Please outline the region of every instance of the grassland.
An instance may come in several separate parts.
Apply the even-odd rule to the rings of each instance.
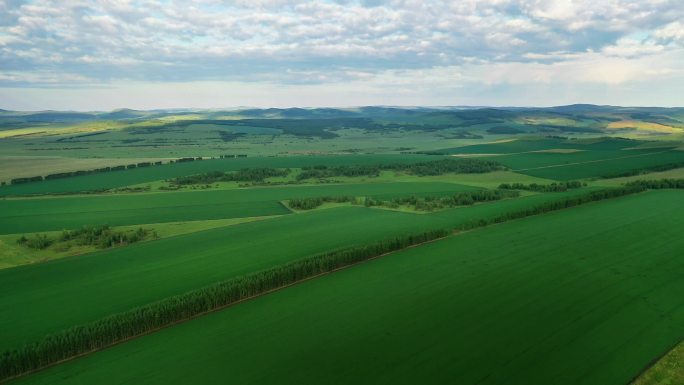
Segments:
[[[674,385],[684,383],[684,341],[675,347],[638,377],[631,385]]]
[[[482,229],[404,251],[326,276],[26,377],[17,384],[161,383],[330,383],[371,382],[375,383],[554,384],[624,384],[681,337],[684,326],[684,299],[670,294],[684,290],[684,262],[677,253],[684,245],[676,229],[684,225],[681,191],[659,191],[632,196]],[[570,233],[574,242],[566,242]]]
[[[683,129],[679,128],[670,126],[657,123],[639,121],[629,120],[622,120],[624,121],[612,122],[607,125],[607,129],[613,129],[617,130],[628,129],[660,133],[681,133]]]
[[[80,324],[218,281],[266,268],[310,255],[340,248],[365,244],[388,237],[456,226],[483,218],[495,217],[507,212],[520,210],[543,202],[584,193],[586,188],[564,193],[537,195],[454,209],[423,215],[359,207],[345,207],[284,216],[270,220],[213,229],[64,259],[0,270],[0,308],[13,310],[0,319],[0,346],[15,346],[74,325]],[[67,303],[59,298],[71,298]],[[51,314],[40,318],[39,314]]]

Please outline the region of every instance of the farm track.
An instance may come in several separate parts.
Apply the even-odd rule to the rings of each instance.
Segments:
[[[512,171],[516,172],[536,170],[543,169],[554,168],[567,166],[589,164],[624,159],[643,157],[660,154],[676,151],[678,151],[674,149],[668,149],[668,150],[657,152],[651,152],[643,154],[631,155],[621,157],[593,160],[581,162],[575,162],[535,167],[528,168],[512,169]],[[535,151],[531,151],[530,153]]]

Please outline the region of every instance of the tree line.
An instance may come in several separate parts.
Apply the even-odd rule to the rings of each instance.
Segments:
[[[271,177],[282,177],[286,176],[290,173],[290,169],[262,168],[243,168],[234,172],[213,171],[194,175],[179,177],[169,180],[170,184],[179,185],[204,184],[209,184],[221,181],[252,182],[261,182],[265,179]]]
[[[324,179],[334,177],[378,177],[383,170],[403,171],[418,176],[442,175],[448,173],[485,173],[505,169],[502,165],[493,161],[478,159],[459,159],[450,158],[438,160],[408,164],[397,163],[393,164],[359,165],[351,165],[329,166],[325,165],[305,166],[295,178],[298,182],[310,179]],[[234,172],[214,171],[193,175],[178,177],[168,181],[173,185],[209,184],[221,181],[254,182],[262,182],[269,177],[281,177],[289,175],[291,169],[261,168],[244,168]],[[177,161],[189,161],[194,158],[182,158]]]
[[[418,196],[414,195],[389,199],[382,199],[370,197],[338,196],[330,196],[299,198],[292,199],[287,202],[289,207],[298,210],[309,210],[314,209],[327,202],[342,203],[347,202],[357,205],[363,205],[367,207],[378,207],[398,208],[407,206],[419,211],[433,211],[441,209],[463,206],[468,206],[480,202],[494,201],[506,198],[518,197],[520,192],[499,189],[493,190],[466,191],[448,195],[437,195]]]
[[[671,179],[663,178],[665,179],[651,180],[639,180],[627,183],[626,186],[636,186],[641,187],[647,189],[684,189],[684,179]]]
[[[432,211],[449,208],[472,205],[476,203],[500,200],[519,196],[519,191],[498,190],[487,190],[460,192],[460,193],[443,196],[419,196],[413,195],[406,197],[400,197],[387,200],[377,199],[370,197],[366,198],[364,203],[365,207],[382,206],[392,208],[398,208],[403,206],[407,206],[419,211]]]
[[[476,158],[454,158],[452,157],[433,161],[429,161],[410,164],[398,164],[390,165],[388,169],[402,171],[419,176],[435,176],[450,173],[460,173],[464,174],[479,173],[487,173],[506,169],[503,165],[495,161]]]
[[[301,181],[307,179],[318,179],[342,176],[349,177],[356,177],[365,176],[374,177],[379,176],[382,167],[378,165],[365,165],[343,166],[335,166],[317,165],[310,167],[303,167],[301,172],[297,175],[296,179]]]
[[[350,196],[323,196],[321,197],[299,198],[290,199],[287,203],[290,208],[298,210],[310,210],[318,207],[325,203],[329,202],[338,203],[350,202],[355,203],[359,205],[362,200],[356,197]]]
[[[549,184],[541,184],[533,183],[529,184],[517,183],[511,183],[513,184],[506,183],[500,184],[498,188],[500,189],[513,190],[522,190],[538,192],[563,192],[572,189],[581,188],[587,184],[579,181],[566,181],[564,182],[556,182]]]
[[[682,162],[675,162],[664,164],[642,167],[625,171],[615,172],[602,175],[601,178],[606,179],[618,178],[622,177],[626,177],[663,171],[684,167],[684,161]]]
[[[135,243],[150,237],[157,238],[156,232],[141,227],[134,231],[116,231],[107,225],[101,225],[99,226],[85,226],[79,229],[73,230],[64,230],[60,235],[52,237],[45,234],[36,234],[32,237],[27,237],[23,235],[17,240],[17,244],[23,245],[29,248],[36,249],[44,249],[49,247],[54,244],[61,244],[66,251],[72,244],[82,246],[87,245],[102,248],[124,245]]]
[[[163,161],[158,161],[154,162],[141,162],[127,165],[123,165],[99,168],[88,170],[81,170],[70,172],[65,172],[49,174],[45,176],[40,176],[16,178],[10,180],[10,184],[20,184],[45,180],[51,180],[92,174],[129,169],[141,167],[145,167],[161,165]]]
[[[446,236],[449,232],[445,230],[435,230],[417,234],[398,237],[367,245],[331,252],[292,262],[276,267],[218,283],[107,317],[91,323],[74,327],[46,337],[37,342],[26,345],[21,348],[3,352],[0,356],[0,380],[11,378],[71,357],[111,345],[119,341],[149,332],[182,320],[224,307],[237,302],[308,278],[410,246]]]
[[[340,166],[331,166],[319,165],[302,168],[302,172],[297,177],[298,180],[310,179],[317,179],[341,176],[351,177],[366,176],[373,177],[378,176],[382,170],[400,171],[419,176],[432,176],[441,175],[449,173],[486,173],[505,169],[505,167],[498,162],[474,158],[448,158],[438,160],[413,163],[401,163],[370,165]]]
[[[454,229],[438,229],[412,235],[401,236],[364,246],[359,246],[325,253],[218,283],[142,306],[92,322],[49,335],[36,342],[0,354],[0,381],[21,375],[71,357],[109,346],[122,340],[150,332],[172,324],[303,280],[324,273],[414,245],[446,236],[455,230],[466,230],[576,206],[592,202],[638,193],[647,190],[644,185],[633,185],[588,192],[579,196],[568,197],[505,213],[464,223]]]

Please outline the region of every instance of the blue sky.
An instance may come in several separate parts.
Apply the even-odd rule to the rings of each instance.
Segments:
[[[299,2],[284,0],[86,1],[0,0],[0,108],[29,110],[46,109],[101,110],[120,108],[218,108],[240,106],[480,105],[544,106],[577,103],[684,106],[684,0],[521,0],[401,1],[388,0]]]

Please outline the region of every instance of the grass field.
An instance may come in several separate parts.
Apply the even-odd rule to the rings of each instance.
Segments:
[[[651,367],[639,376],[631,385],[675,385],[684,383],[684,342],[682,342],[660,359]]]
[[[401,252],[289,288],[44,371],[15,382],[19,384],[119,384],[123,383],[170,384],[269,383],[292,384],[348,383],[569,384],[624,385],[684,335],[684,298],[671,293],[684,291],[684,260],[680,254],[684,241],[677,230],[684,225],[683,192],[661,191],[631,196],[481,229]]]
[[[515,211],[547,201],[584,193],[587,188],[564,193],[536,195],[453,209],[422,215],[385,210],[350,207],[313,211],[297,215],[288,215],[268,220],[202,231],[64,259],[0,270],[0,309],[4,309],[0,321],[0,346],[12,346],[39,338],[46,334],[206,285],[224,279],[269,267],[299,258],[335,249],[370,243],[384,238],[459,225],[482,218],[495,217],[504,212]],[[70,298],[66,303],[59,298]]]
[[[155,193],[70,197],[58,197],[0,200],[0,210],[4,219],[0,224],[0,234],[5,234],[70,229],[86,225],[108,224],[113,226],[169,222],[277,215],[291,213],[279,201],[294,198],[325,196],[369,196],[385,198],[415,194],[440,194],[478,189],[473,187],[449,183],[403,183],[343,184],[300,186],[263,187],[244,189]]]

